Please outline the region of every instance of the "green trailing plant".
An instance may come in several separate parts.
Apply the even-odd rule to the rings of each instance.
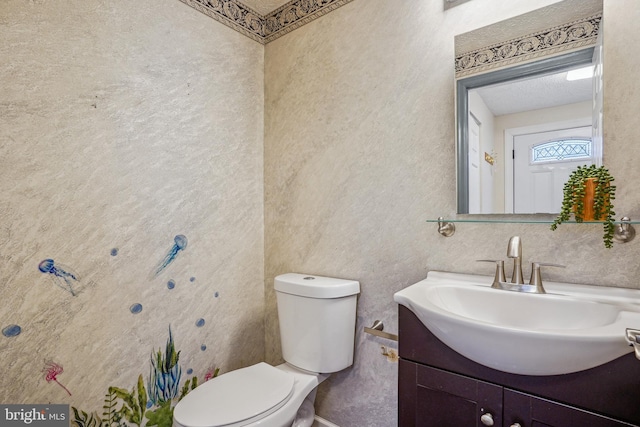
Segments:
[[[572,213],[576,222],[581,223],[584,221],[584,214],[585,210],[584,201],[586,182],[590,179],[594,179],[595,183],[594,203],[593,208],[595,220],[603,221],[604,234],[603,239],[606,248],[611,248],[613,244],[613,237],[615,229],[613,205],[612,201],[615,197],[616,186],[611,184],[614,180],[608,170],[602,166],[598,167],[594,165],[588,166],[579,166],[569,177],[563,188],[563,198],[560,212],[552,224],[551,229],[556,230],[559,224],[570,220]]]

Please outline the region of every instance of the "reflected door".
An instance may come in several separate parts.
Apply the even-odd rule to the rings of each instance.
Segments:
[[[474,214],[481,213],[481,197],[482,191],[481,191],[480,156],[480,123],[470,112],[468,121],[469,135],[468,167],[469,191],[469,213]]]
[[[514,150],[513,154],[514,170],[513,176],[514,182],[513,191],[514,213],[559,213],[562,200],[562,189],[570,174],[580,165],[590,165],[594,163],[591,140],[592,126],[583,126],[572,128],[524,134],[514,136]]]

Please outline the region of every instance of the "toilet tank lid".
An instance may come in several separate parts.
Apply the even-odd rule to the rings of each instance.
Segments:
[[[301,296],[313,298],[337,298],[354,295],[360,293],[360,285],[358,281],[326,277],[314,275],[294,273],[286,273],[276,277],[274,281],[274,287],[276,291]]]

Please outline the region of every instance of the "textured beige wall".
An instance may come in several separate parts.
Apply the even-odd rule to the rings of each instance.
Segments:
[[[569,268],[546,273],[551,279],[637,288],[639,243],[602,248],[599,225],[563,226],[553,233],[544,225],[460,224],[454,237],[443,239],[425,219],[455,214],[453,94],[453,36],[551,2],[474,0],[443,13],[441,1],[398,0],[382,1],[356,0],[264,47],[174,0],[51,0],[3,0],[0,5],[0,157],[1,279],[0,329],[13,324],[23,327],[18,337],[0,336],[0,357],[6,363],[0,383],[0,402],[67,402],[86,411],[100,411],[109,385],[132,389],[139,373],[147,378],[150,352],[164,346],[171,325],[185,378],[190,367],[201,380],[209,366],[220,366],[225,371],[260,360],[281,361],[272,277],[291,270],[361,280],[355,367],[335,375],[319,389],[318,413],[344,427],[396,425],[396,365],[380,355],[380,346],[395,344],[362,334],[362,327],[380,318],[391,332],[398,330],[394,292],[420,279],[433,269],[491,274],[489,266],[474,263],[476,258],[503,257],[507,239],[516,233],[524,237],[525,259],[565,263]],[[640,195],[628,184],[639,177],[632,159],[639,157],[635,119],[640,90],[637,80],[640,11],[636,0],[605,0],[605,161],[618,179],[617,215],[640,217]],[[78,272],[75,298],[37,268],[47,257]],[[179,233],[188,237],[188,246],[154,279],[149,273],[167,253]],[[65,367],[57,379],[73,393],[72,397],[41,373],[47,358]],[[135,302],[144,308],[135,316],[128,309]],[[198,317],[207,320],[202,328],[193,327]],[[170,278],[177,283],[172,291],[166,287]],[[263,129],[265,178],[263,204]],[[261,322],[266,302],[266,328]]]
[[[280,356],[271,279],[287,270],[358,279],[363,287],[358,306],[356,361],[352,368],[333,376],[320,387],[317,408],[320,415],[343,427],[396,425],[396,366],[380,354],[380,346],[394,344],[362,333],[362,328],[381,318],[390,332],[397,331],[397,310],[392,294],[424,277],[429,269],[492,274],[491,267],[474,260],[504,257],[509,236],[519,235],[523,238],[525,261],[551,261],[567,265],[567,269],[550,269],[544,274],[554,280],[638,288],[640,245],[637,241],[608,250],[603,247],[601,225],[563,225],[553,233],[547,225],[494,224],[459,224],[454,237],[442,238],[426,220],[455,214],[454,128],[453,81],[453,36],[553,2],[475,0],[442,13],[442,2],[413,0],[383,1],[357,0],[265,46],[265,235],[267,324],[267,359],[277,363]],[[640,64],[638,57],[640,8],[636,0],[606,0],[605,5],[605,161],[615,175],[620,190],[616,203],[617,214],[640,218],[640,194],[629,184],[638,178],[637,166],[630,159],[640,158],[639,133],[636,118],[640,84],[633,74]]]
[[[151,353],[165,347],[170,324],[182,369],[182,382],[197,375],[201,381],[211,366],[226,371],[264,359],[263,304],[263,46],[174,0],[3,0],[0,4],[0,284],[0,329],[15,324],[23,329],[17,337],[0,336],[0,360],[4,361],[0,383],[0,403],[68,403],[88,412],[101,411],[109,385],[132,390],[140,373],[147,379]],[[78,296],[56,285],[54,275],[39,272],[39,263],[52,258],[58,268],[75,270],[78,280],[68,277]],[[174,235],[185,235],[189,243],[157,277],[150,274],[174,246]],[[73,395],[43,377],[44,360],[53,360],[65,369],[57,378]],[[137,302],[143,305],[142,313],[133,315],[128,308]],[[194,325],[202,317],[206,324],[199,328]],[[168,280],[175,280],[175,289],[168,289]]]

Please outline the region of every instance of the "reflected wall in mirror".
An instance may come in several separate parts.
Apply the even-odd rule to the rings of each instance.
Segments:
[[[600,81],[602,70],[599,61],[601,48],[596,44],[601,15],[572,19],[564,24],[458,54],[458,37],[456,37],[456,90],[458,213],[485,214],[503,214],[558,213],[561,205],[563,184],[569,175],[579,164],[602,164],[602,126]],[[518,24],[519,17],[483,29],[462,35],[466,40],[480,40],[493,33],[504,35],[502,30],[496,31],[496,26],[504,25],[508,31],[529,25],[541,25],[530,17],[525,18],[526,25]],[[572,13],[586,12],[576,7],[576,0],[566,0],[551,8],[541,9],[540,18],[552,14],[558,19],[566,19]],[[597,76],[568,81],[568,73],[591,66]],[[586,11],[591,13],[602,5],[601,0],[592,0]],[[566,11],[558,14],[559,7]]]

